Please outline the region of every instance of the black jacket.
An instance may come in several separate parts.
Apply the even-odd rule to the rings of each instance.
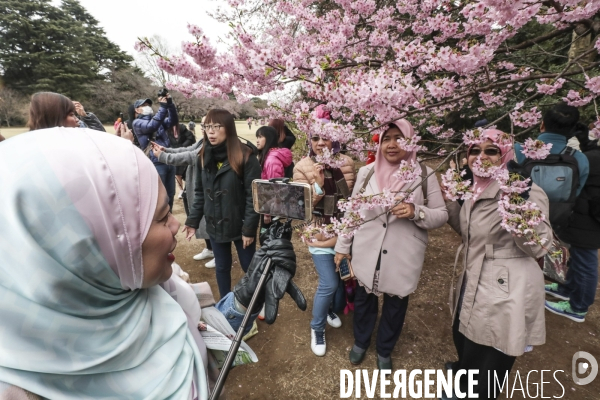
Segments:
[[[202,162],[198,162],[196,168],[198,168],[195,178],[194,199],[185,225],[197,229],[203,216],[206,218],[206,228],[210,237],[220,243],[238,240],[243,236],[255,238],[259,219],[259,215],[254,211],[252,195],[252,181],[261,177],[261,169],[257,158],[248,150],[245,156],[246,161],[243,170],[243,177],[238,177],[226,159],[220,169],[216,170],[208,166],[202,166]]]
[[[568,243],[577,247],[592,249],[600,249],[600,149],[595,142],[589,142],[597,145],[583,152],[589,162],[589,175],[581,192],[576,201],[575,206],[569,220],[569,224],[564,233],[561,233],[561,239]]]
[[[180,123],[178,126],[178,136],[176,139],[172,128],[168,131],[168,134],[172,149],[173,148],[177,148],[188,147],[192,145],[196,142],[196,139],[193,132],[189,131],[184,124]]]

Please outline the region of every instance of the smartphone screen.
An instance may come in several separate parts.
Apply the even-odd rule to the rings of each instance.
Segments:
[[[339,265],[340,275],[342,278],[342,279],[348,276],[350,276],[350,270],[347,258],[343,258]]]
[[[311,215],[312,199],[309,185],[300,183],[290,183],[270,182],[266,180],[255,180],[253,183],[253,194],[254,208],[257,213],[292,219],[305,220],[310,219]]]

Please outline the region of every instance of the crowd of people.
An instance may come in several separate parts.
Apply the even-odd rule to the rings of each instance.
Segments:
[[[269,279],[289,292],[302,310],[307,304],[291,280],[297,263],[290,243],[272,241],[256,249],[257,234],[265,233],[283,211],[286,199],[276,194],[261,216],[254,209],[252,181],[287,177],[310,186],[314,225],[326,224],[344,215],[337,202],[355,195],[375,196],[384,191],[413,191],[411,200],[364,210],[365,223],[352,238],[319,236],[306,243],[318,276],[310,326],[310,348],[316,356],[326,356],[326,327],[341,328],[339,313],[352,302],[354,341],[347,357],[354,366],[363,363],[379,318],[375,346],[379,370],[393,370],[391,355],[401,335],[411,294],[417,290],[428,244],[428,231],[449,224],[463,239],[456,256],[461,265],[451,288],[452,335],[458,359],[445,363],[446,370],[478,369],[481,375],[474,392],[487,399],[494,382],[486,379],[510,372],[517,357],[546,342],[545,310],[582,323],[594,300],[598,279],[598,250],[600,246],[600,150],[597,140],[591,140],[576,108],[560,103],[545,112],[538,139],[553,146],[546,159],[533,161],[523,156],[521,144],[507,144],[498,129],[483,129],[481,143],[467,147],[464,169],[480,192],[474,200],[449,201],[432,168],[421,163],[421,178],[405,184],[394,176],[401,163],[417,163],[417,152],[403,150],[398,141],[415,137],[415,130],[406,118],[391,123],[379,137],[374,161],[356,170],[354,159],[342,153],[340,144],[314,132],[308,134],[309,154],[294,163],[291,149],[297,139],[282,119],[256,129],[256,145],[239,140],[233,113],[214,108],[199,122],[201,137],[196,141],[196,123],[182,124],[170,94],[159,95],[157,111],[151,98],[135,100],[128,109],[128,120],[115,122],[116,137],[107,133],[93,113],[60,94],[45,92],[32,96],[28,126],[32,132],[0,143],[0,167],[17,173],[0,175],[2,185],[0,235],[7,240],[0,248],[0,269],[5,277],[0,296],[9,307],[0,308],[0,319],[5,321],[0,349],[0,393],[47,398],[115,397],[205,399],[217,374],[198,329],[201,310],[191,287],[172,272],[177,235],[181,227],[171,213],[178,183],[187,218],[182,229],[187,240],[202,239],[206,245],[193,260],[213,259],[205,267],[214,267],[220,299],[216,306],[237,330],[260,278],[265,255],[279,259]],[[474,166],[477,160],[514,172],[515,164],[533,183],[526,194],[548,218],[535,227],[535,235],[550,244],[556,238],[570,250],[566,281],[546,284],[539,263],[550,249],[504,230],[497,205],[501,191],[500,183]],[[251,312],[251,320],[260,318],[275,321],[277,300],[263,296]],[[232,244],[246,275],[231,291]],[[340,167],[331,167],[316,160],[325,152],[337,155]],[[326,125],[331,119],[329,111],[318,105],[314,116]],[[341,279],[341,264],[350,263],[354,280]],[[546,179],[556,157],[561,160],[559,175]],[[34,328],[41,317],[47,322],[46,329]],[[546,293],[561,301],[545,301]],[[17,258],[10,249],[23,249]],[[459,383],[466,393],[466,378]],[[570,147],[576,137],[579,149]]]

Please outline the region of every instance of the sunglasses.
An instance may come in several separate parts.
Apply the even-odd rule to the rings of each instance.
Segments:
[[[483,151],[484,154],[488,156],[496,156],[500,155],[500,149],[493,147],[489,147],[484,150]],[[474,148],[470,150],[469,155],[470,156],[477,156],[481,154],[482,150],[481,148]]]

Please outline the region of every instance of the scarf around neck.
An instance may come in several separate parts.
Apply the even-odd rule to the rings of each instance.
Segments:
[[[204,166],[213,171],[217,171],[217,163],[221,163],[225,162],[228,158],[227,147],[227,140],[215,146],[211,144],[208,140],[206,140],[204,154],[203,156],[204,160]]]

